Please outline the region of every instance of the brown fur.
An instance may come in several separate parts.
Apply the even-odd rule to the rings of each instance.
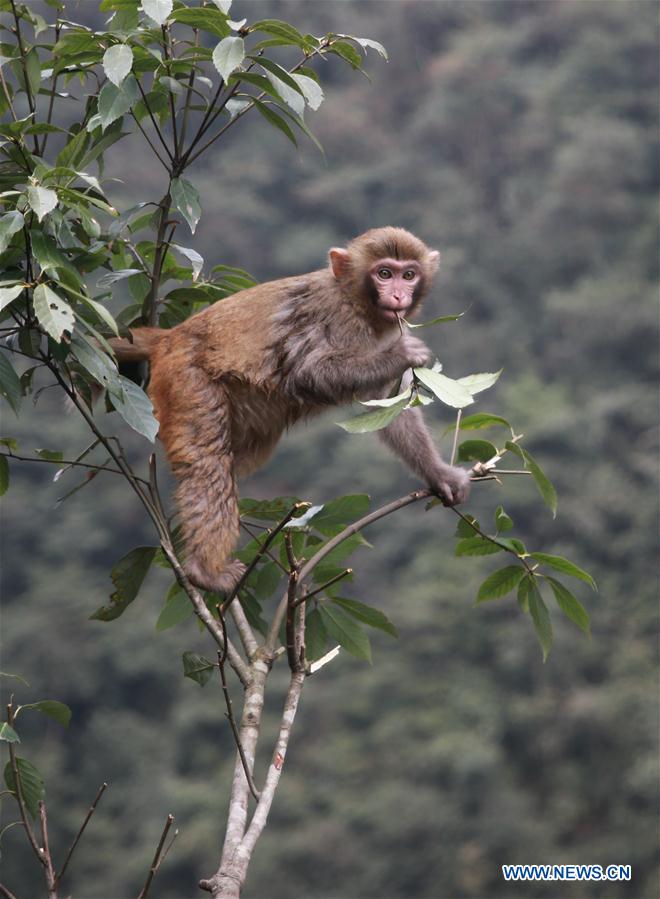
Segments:
[[[430,353],[419,340],[400,333],[399,325],[384,321],[364,284],[365,272],[380,258],[417,260],[424,269],[423,285],[428,287],[437,265],[437,256],[410,233],[394,227],[368,231],[348,244],[347,264],[338,279],[331,268],[259,285],[212,305],[171,330],[135,329],[131,340],[112,340],[118,360],[150,359],[150,393],[160,425],[159,434],[178,483],[177,496],[187,553],[187,571],[199,586],[220,591],[229,589],[240,574],[240,563],[229,563],[239,529],[236,478],[265,464],[285,428],[327,406],[349,401],[356,395],[381,393],[411,365],[423,365]],[[411,410],[387,428],[384,438],[407,463],[431,485],[446,492],[453,482],[446,472],[465,472],[445,466],[432,444],[417,410]],[[454,491],[461,476],[454,474]],[[455,501],[450,489],[448,501]]]

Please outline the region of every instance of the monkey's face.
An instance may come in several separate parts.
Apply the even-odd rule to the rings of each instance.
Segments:
[[[424,274],[420,263],[415,260],[397,260],[390,258],[384,258],[376,261],[368,271],[369,293],[378,313],[385,321],[395,323],[400,317],[404,317],[417,305],[423,289]]]

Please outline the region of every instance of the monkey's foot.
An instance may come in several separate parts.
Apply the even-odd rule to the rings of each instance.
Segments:
[[[186,573],[194,585],[202,590],[208,590],[226,596],[231,594],[246,570],[246,566],[238,560],[233,560],[229,563],[218,573],[211,573],[202,564],[191,558],[186,564]]]

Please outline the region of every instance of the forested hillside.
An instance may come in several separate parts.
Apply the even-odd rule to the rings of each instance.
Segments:
[[[400,638],[375,637],[372,668],[344,655],[308,682],[280,790],[250,871],[245,895],[273,899],[404,897],[408,899],[507,899],[513,897],[650,899],[658,895],[658,703],[657,530],[658,226],[658,4],[550,0],[542,2],[292,2],[235,1],[231,14],[282,18],[313,34],[345,31],[383,41],[391,61],[369,54],[369,82],[331,61],[324,64],[325,103],[306,119],[326,149],[326,161],[310,143],[297,152],[281,135],[248,118],[191,174],[205,210],[193,244],[207,262],[244,267],[262,280],[321,267],[328,249],[375,225],[394,224],[408,228],[442,252],[442,267],[423,317],[467,311],[460,321],[424,332],[450,376],[505,368],[501,380],[479,407],[508,417],[557,485],[560,509],[554,521],[526,478],[507,483],[502,500],[529,544],[569,556],[594,574],[600,592],[581,594],[592,618],[591,640],[555,615],[556,645],[544,665],[530,625],[510,597],[474,607],[475,588],[494,566],[453,558],[455,517],[412,507],[372,528],[350,596],[379,605],[396,624]],[[57,503],[77,481],[74,475],[53,485],[48,465],[15,465],[3,509],[3,669],[22,674],[33,686],[25,701],[50,695],[73,707],[71,727],[31,721],[31,756],[46,776],[52,841],[60,850],[69,843],[100,783],[111,783],[76,859],[68,888],[76,899],[128,899],[140,888],[166,813],[175,813],[180,834],[157,879],[153,896],[182,899],[215,857],[235,752],[220,702],[181,675],[180,654],[203,645],[194,621],[156,635],[165,581],[151,574],[140,600],[112,625],[88,618],[112,591],[107,571],[125,551],[155,538],[131,494],[108,479]],[[336,427],[337,413],[291,432],[267,468],[243,486],[244,496],[295,495],[314,501],[364,491],[382,501],[402,495],[414,482],[371,436],[351,436]],[[17,427],[9,412],[2,427],[23,446],[78,452],[89,440],[48,389]],[[513,862],[632,864],[634,883],[506,885],[499,866]],[[119,210],[162,194],[162,174],[129,137],[107,157],[108,194]],[[2,838],[8,882],[25,884],[20,896],[36,896],[20,835],[16,827]],[[466,509],[477,516],[502,488],[478,484]],[[441,420],[435,405],[431,421],[439,441],[452,416]],[[96,4],[88,1],[76,14],[96,22]]]

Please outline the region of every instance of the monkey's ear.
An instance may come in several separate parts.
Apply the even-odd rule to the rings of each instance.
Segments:
[[[428,260],[430,272],[433,274],[438,270],[440,263],[440,252],[436,250],[431,250],[428,255]]]
[[[347,249],[334,247],[330,249],[329,254],[330,264],[335,278],[340,279],[345,272],[348,265],[350,255]]]

